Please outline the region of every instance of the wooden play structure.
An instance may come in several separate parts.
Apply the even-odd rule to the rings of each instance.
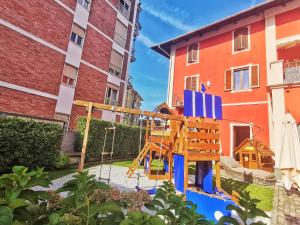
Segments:
[[[190,106],[187,110],[187,116],[180,116],[172,114],[172,110],[168,109],[166,105],[161,105],[156,112],[151,112],[89,102],[79,101],[75,101],[75,105],[86,107],[87,113],[87,119],[85,132],[82,149],[79,171],[83,170],[88,138],[90,120],[93,110],[107,110],[115,112],[139,115],[147,119],[146,124],[145,145],[140,147],[139,154],[133,161],[127,172],[129,179],[141,165],[144,165],[144,173],[151,179],[159,180],[162,179],[174,180],[174,185],[176,190],[186,195],[186,199],[191,201],[198,205],[197,212],[203,213],[211,219],[216,220],[214,212],[221,211],[223,215],[231,213],[225,210],[228,204],[236,204],[231,200],[234,199],[221,189],[220,166],[220,133],[218,119],[222,117],[222,108],[221,99],[217,96],[208,95],[203,93],[191,93],[191,91],[187,91],[185,103],[188,107],[189,97],[206,99],[201,107]],[[155,125],[154,121],[156,118],[161,120],[160,126]],[[215,169],[215,188],[213,184],[213,169]],[[195,175],[195,181],[190,180],[190,175]],[[194,166],[194,172],[191,172],[190,166]],[[165,113],[159,113],[162,109]],[[140,176],[138,171],[138,182]],[[138,184],[136,189],[140,190]],[[195,100],[189,102],[195,102]]]
[[[274,170],[274,161],[272,157],[273,155],[274,157],[274,152],[266,145],[256,139],[248,139],[250,138],[246,139],[238,146],[234,149],[235,160],[239,162],[243,167],[251,169],[258,169],[263,170],[269,172],[273,172]]]

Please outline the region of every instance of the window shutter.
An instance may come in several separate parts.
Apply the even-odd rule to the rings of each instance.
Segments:
[[[119,35],[123,40],[121,41],[125,41],[125,45],[126,44],[127,34],[127,28],[123,23],[118,20],[117,19],[115,30],[116,35]],[[116,40],[119,37],[115,37]]]
[[[188,63],[192,63],[198,61],[198,44],[196,43],[192,44],[188,47]]]
[[[240,47],[240,37],[238,29],[237,31],[234,31],[234,51],[238,51]]]
[[[252,89],[254,87],[259,87],[259,65],[252,65],[251,68],[251,85]]]
[[[121,70],[123,61],[123,56],[119,53],[113,50],[111,53],[111,57],[110,62],[113,66],[120,70]]]
[[[74,67],[69,65],[65,64],[63,72],[63,75],[66,77],[68,77],[72,79],[76,80],[77,72],[77,68]]]
[[[185,80],[185,89],[187,90],[191,90],[191,77],[186,77]]]
[[[191,90],[196,91],[197,89],[197,78],[199,77],[191,77]]]
[[[225,73],[224,85],[224,89],[225,91],[229,91],[232,90],[232,70],[226,70]]]
[[[75,24],[73,24],[72,29],[72,31],[78,35],[79,36],[83,38],[84,37],[84,33],[85,33],[84,29],[81,28]]]
[[[246,28],[242,28],[241,31],[241,49],[248,49],[248,27],[244,27]]]
[[[188,63],[192,63],[192,49],[190,45],[188,48]]]

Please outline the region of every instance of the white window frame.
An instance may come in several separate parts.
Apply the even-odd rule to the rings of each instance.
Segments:
[[[117,105],[118,103],[119,95],[119,91],[121,90],[117,89],[114,89],[114,88],[110,86],[106,86],[106,88],[104,100],[104,104],[108,104],[106,102],[107,98],[108,97],[106,97],[108,92],[108,88],[110,88],[117,91],[116,99],[116,103],[114,105]],[[108,105],[112,105],[110,101],[110,104]],[[109,100],[111,101],[111,99]]]
[[[245,65],[236,67],[232,67],[230,68],[232,76],[231,77],[231,93],[247,92],[251,92],[252,90],[251,80],[252,74],[252,65],[255,65],[253,64],[249,64]],[[249,70],[249,87],[248,89],[238,90],[234,90],[234,71],[237,70],[243,69],[244,68],[248,68]]]
[[[194,75],[192,75],[186,76],[184,78],[184,90],[186,90],[186,79],[189,78],[197,77],[196,87],[196,91],[199,91],[200,75],[198,74]]]
[[[198,41],[197,46],[197,61],[189,63],[188,57],[189,53],[188,55],[189,51],[189,47],[193,44],[196,44],[194,43],[189,44],[186,48],[186,65],[190,65],[199,63],[200,51],[200,44]]]
[[[250,25],[246,26],[244,26],[239,28],[232,31],[232,53],[233,55],[236,54],[243,52],[250,51],[251,49],[251,42],[250,33],[251,35],[250,29]],[[238,30],[242,28],[246,28],[247,26],[248,32],[248,48],[243,50],[235,51],[234,46],[234,33]]]

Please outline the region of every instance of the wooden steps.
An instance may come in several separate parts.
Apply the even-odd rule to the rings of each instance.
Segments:
[[[147,154],[150,149],[151,144],[148,142],[146,143],[145,144],[143,149],[142,149],[137,157],[138,158],[135,158],[128,170],[127,173],[129,178],[133,175],[135,170],[140,166],[140,162],[145,158]]]

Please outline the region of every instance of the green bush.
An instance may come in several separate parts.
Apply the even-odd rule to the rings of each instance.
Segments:
[[[66,168],[69,164],[70,158],[69,156],[64,154],[65,153],[60,153],[56,160],[55,161],[55,168],[60,169]]]
[[[60,125],[16,118],[12,118],[3,116],[0,116],[0,172],[8,171],[15,165],[21,165],[32,168],[39,167],[54,168],[56,158],[58,157],[63,129]]]
[[[135,157],[137,156],[139,149],[140,127],[136,126],[132,126],[124,125],[116,123],[114,152],[113,157],[115,159],[125,159]],[[90,128],[88,140],[87,151],[87,157],[100,157],[102,150],[104,141],[105,133],[105,128],[110,127],[111,123],[107,121],[92,119],[90,124]],[[75,143],[75,147],[77,151],[81,151],[82,144],[85,128],[86,122],[86,118],[82,117],[77,122],[77,133]],[[105,151],[107,152],[111,151],[111,146],[113,134],[113,130],[108,130],[107,135],[106,147]],[[144,146],[144,141],[145,131],[143,128],[142,133],[142,141],[141,146]]]

